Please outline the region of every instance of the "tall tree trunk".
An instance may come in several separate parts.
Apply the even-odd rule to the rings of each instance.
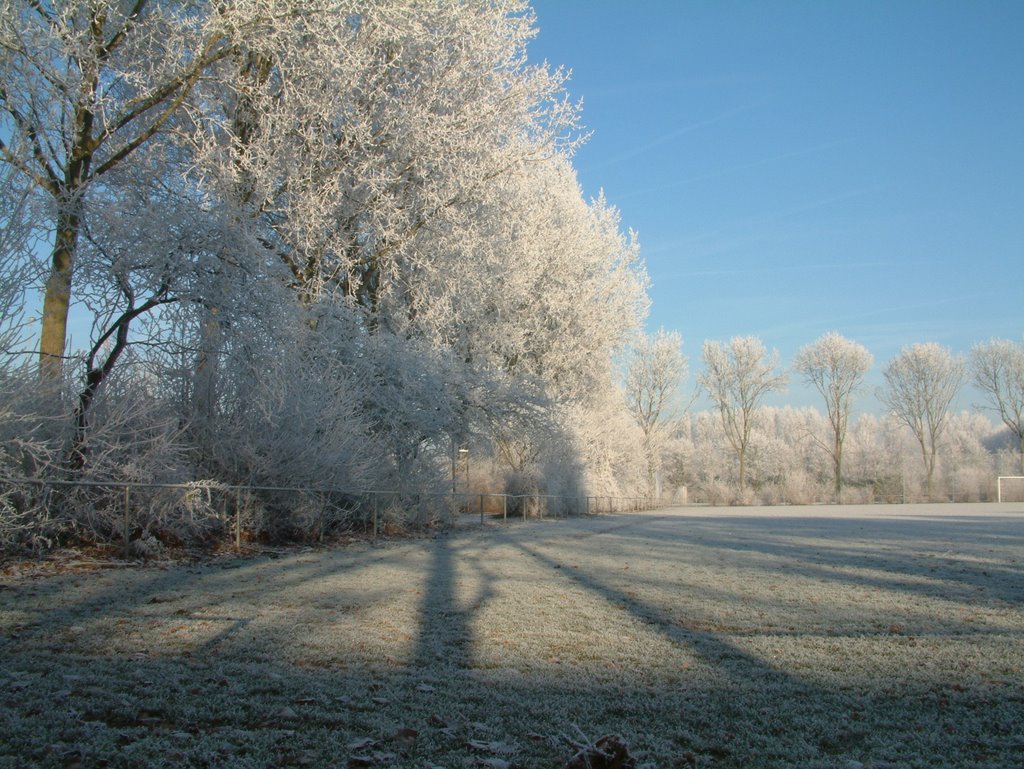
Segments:
[[[833,457],[834,463],[834,490],[837,504],[840,502],[840,498],[842,483],[842,459],[843,443],[837,431],[835,438]]]
[[[65,353],[74,256],[77,246],[81,220],[76,207],[61,205],[51,262],[51,269],[45,288],[41,333],[39,362],[40,377],[53,382],[61,377]]]
[[[193,421],[204,438],[208,437],[216,416],[216,409],[221,347],[223,343],[221,323],[217,307],[208,307],[208,313],[201,323],[200,333],[201,338],[194,376],[192,414]]]
[[[936,454],[934,448],[933,448],[926,454],[925,461],[927,473],[926,484],[926,491],[927,501],[931,502],[933,495],[933,484]]]

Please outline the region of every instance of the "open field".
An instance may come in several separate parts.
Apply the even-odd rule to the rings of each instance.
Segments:
[[[5,571],[0,587],[0,766],[407,767],[563,767],[575,751],[569,742],[622,734],[641,767],[1024,767],[1024,504],[934,506],[696,509],[466,528],[430,538],[320,550],[300,550],[182,565],[100,568],[88,564],[51,576],[38,566]]]

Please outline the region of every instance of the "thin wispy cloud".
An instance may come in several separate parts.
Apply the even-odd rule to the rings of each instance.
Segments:
[[[758,71],[753,71],[707,74],[668,78],[648,77],[610,82],[604,79],[589,83],[583,91],[584,98],[588,100],[610,98],[633,97],[640,93],[653,93],[665,98],[676,97],[683,98],[683,91],[695,92],[708,91],[720,92],[725,89],[752,88],[763,90],[765,81],[765,73]],[[569,69],[571,86],[575,82],[576,69]]]
[[[717,259],[725,252],[734,251],[755,241],[759,242],[765,240],[761,230],[766,227],[776,230],[786,219],[867,196],[873,196],[883,189],[882,184],[853,189],[844,192],[813,198],[790,207],[732,219],[717,227],[659,243],[652,247],[644,247],[643,252],[646,257],[677,254],[692,262],[700,263],[704,260]],[[657,278],[677,278],[677,273],[663,273],[658,271]],[[866,264],[861,261],[848,262],[854,266]]]
[[[684,177],[669,183],[639,188],[617,196],[618,201],[653,194],[662,193],[700,182],[714,180],[791,159],[819,153],[826,151],[847,143],[845,140],[835,140],[799,149],[785,152],[700,174]]]
[[[623,162],[651,152],[673,142],[680,137],[688,133],[728,121],[742,114],[752,111],[767,102],[768,98],[764,97],[708,118],[678,127],[669,132],[632,147],[620,153],[602,159],[590,165],[591,169],[598,170]]]

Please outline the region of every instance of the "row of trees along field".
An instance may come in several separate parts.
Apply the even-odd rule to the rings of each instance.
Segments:
[[[976,344],[966,360],[935,343],[914,344],[902,350],[882,370],[884,383],[875,394],[887,413],[882,419],[866,413],[851,421],[856,398],[864,392],[866,375],[875,363],[867,348],[832,331],[798,351],[789,373],[780,367],[777,351],[769,354],[760,338],[736,337],[729,342],[705,341],[697,383],[715,409],[690,415],[677,396],[688,372],[678,333],[662,331],[632,347],[628,358],[623,393],[641,431],[649,486],[672,496],[685,489],[692,499],[719,504],[894,501],[949,499],[968,501],[994,499],[998,475],[1024,475],[1024,344],[1003,339]],[[765,407],[765,395],[783,390],[792,376],[817,392],[825,410]],[[982,397],[981,409],[953,414],[951,407],[962,387],[970,383]],[[998,426],[982,413],[985,409],[999,416]],[[667,489],[656,489],[663,477]]]
[[[635,362],[659,355],[664,339],[634,343],[647,311],[647,281],[635,238],[605,199],[585,200],[575,177],[572,154],[583,137],[564,72],[527,60],[534,15],[521,0],[420,3],[397,0],[232,0],[219,3],[151,0],[7,1],[0,11],[0,462],[5,478],[84,482],[202,482],[208,493],[166,497],[157,489],[135,489],[130,504],[109,487],[5,483],[0,508],[0,547],[47,547],[72,538],[104,540],[127,534],[209,539],[219,519],[211,487],[245,485],[397,491],[407,500],[449,489],[613,496],[649,494],[665,476],[711,494],[716,485],[733,483],[740,492],[828,477],[827,456],[834,457],[837,479],[884,481],[893,462],[879,447],[896,435],[888,421],[855,424],[841,457],[814,412],[766,412],[756,404],[775,374],[749,392],[733,390],[743,347],[707,347],[703,379],[725,421],[670,415],[673,389],[650,390]],[[344,515],[314,523],[323,506],[300,495],[257,498],[245,523],[254,535],[297,536],[360,524]],[[456,478],[456,457],[472,456],[472,473]],[[946,427],[944,446],[967,429]]]
[[[84,1],[59,3],[11,0],[0,10],[0,134],[3,322],[1,460],[7,477],[115,481],[180,481],[423,492],[451,489],[452,458],[465,449],[493,464],[499,489],[622,494],[643,474],[618,437],[631,426],[615,381],[613,360],[646,317],[646,278],[633,235],[622,233],[617,212],[604,199],[584,200],[570,160],[582,133],[561,71],[526,60],[534,15],[520,0],[421,3],[393,0]],[[0,536],[9,546],[48,545],[72,536],[106,539],[121,534],[120,517],[97,491],[48,489],[45,500],[32,487],[6,486]],[[137,490],[133,525],[187,539],[201,516],[149,501]],[[302,531],[304,507],[279,500],[252,526],[275,536]],[[30,322],[34,290],[41,294],[41,322]]]

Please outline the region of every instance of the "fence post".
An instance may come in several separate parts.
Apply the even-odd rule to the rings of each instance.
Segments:
[[[507,494],[502,494],[503,506],[503,521],[507,521]]]
[[[130,486],[125,485],[124,490],[124,508],[123,531],[123,537],[124,557],[128,558],[130,550]]]
[[[482,526],[484,523],[484,494],[481,494],[479,498],[480,502],[480,520]]]
[[[236,551],[241,552],[241,488],[236,486],[236,491],[235,528],[235,543]]]

